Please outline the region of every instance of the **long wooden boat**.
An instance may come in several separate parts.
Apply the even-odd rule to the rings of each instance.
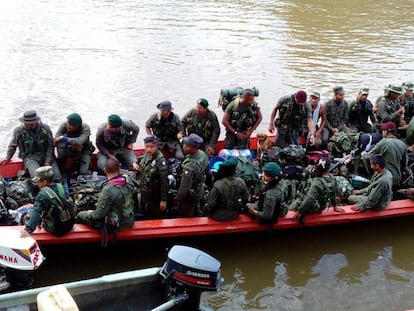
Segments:
[[[198,235],[199,236],[263,231],[299,228],[300,225],[294,216],[294,212],[289,212],[286,216],[279,219],[277,223],[273,225],[260,225],[248,215],[239,215],[236,220],[225,222],[219,222],[207,217],[178,218],[170,219],[144,220],[135,221],[134,225],[130,228],[119,232],[117,236],[117,240],[125,241],[128,240],[138,240],[192,236]],[[381,211],[371,211],[361,212],[352,210],[350,206],[343,206],[345,213],[341,214],[336,212],[331,208],[326,209],[320,214],[309,215],[305,219],[305,226],[309,227],[340,224],[373,220],[414,215],[414,201],[406,199],[400,200],[392,201],[387,208]],[[100,231],[91,229],[81,224],[76,224],[71,232],[62,237],[56,237],[39,228],[31,235],[41,244],[70,244],[81,243],[100,242],[102,237]],[[0,166],[0,174],[6,178],[11,178],[15,177],[18,170],[23,168],[21,161],[14,161],[5,166]],[[255,150],[257,141],[254,136],[251,141],[251,148]],[[143,148],[136,148],[137,155],[142,154]],[[13,228],[17,230],[22,230],[23,226],[14,226]],[[218,144],[218,149],[223,148],[223,141]]]
[[[166,261],[163,266],[111,274],[96,278],[25,290],[12,292],[0,295],[0,311],[15,310],[37,310],[41,311],[76,310],[169,310],[179,305],[181,310],[200,310],[200,299],[203,292],[220,290],[222,281],[221,272],[221,263],[217,259],[202,251],[188,246],[175,245],[170,250]]]

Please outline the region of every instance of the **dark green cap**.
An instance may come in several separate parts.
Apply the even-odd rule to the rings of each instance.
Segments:
[[[277,163],[273,162],[268,162],[270,163],[265,164],[263,168],[263,171],[267,176],[275,178],[276,177],[280,175],[281,175],[281,169],[279,165]]]
[[[122,119],[118,116],[120,115],[113,114],[109,116],[108,117],[108,122],[114,127],[118,127],[122,126]]]
[[[81,116],[77,113],[73,113],[69,115],[68,114],[67,119],[69,124],[75,126],[81,126],[82,124],[82,120]]]
[[[233,159],[229,159],[225,161],[221,164],[221,166],[226,167],[236,167],[238,162],[237,158],[231,158]]]
[[[204,98],[200,98],[199,100],[198,98],[197,104],[199,104],[205,108],[207,108],[209,105],[208,101],[206,101],[208,100]]]

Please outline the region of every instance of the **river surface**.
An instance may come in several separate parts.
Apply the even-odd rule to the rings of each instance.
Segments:
[[[161,100],[170,99],[177,114],[182,115],[194,105],[199,97],[206,97],[221,120],[222,112],[217,105],[220,89],[238,86],[259,88],[260,93],[258,98],[264,118],[259,130],[268,129],[270,113],[278,98],[300,89],[320,91],[323,101],[330,99],[333,86],[341,85],[345,88],[347,100],[352,100],[361,87],[369,87],[372,102],[382,94],[385,85],[414,80],[414,1],[356,0],[225,1],[147,0],[136,1],[120,0],[53,0],[0,0],[0,157],[4,156],[14,127],[25,110],[35,109],[54,132],[69,113],[79,112],[95,133],[98,126],[113,112],[133,120],[142,128],[137,143],[142,143],[145,122]],[[222,261],[225,281],[221,292],[206,294],[202,300],[219,310],[402,310],[414,307],[414,288],[413,219],[407,219],[332,228],[291,231],[271,235],[235,236],[216,239],[186,240],[182,242],[203,248]],[[35,276],[40,284],[71,280],[129,269],[163,264],[166,250],[174,241],[158,241],[150,243],[130,243],[107,250],[91,247],[62,248],[58,252],[46,249],[48,259]]]

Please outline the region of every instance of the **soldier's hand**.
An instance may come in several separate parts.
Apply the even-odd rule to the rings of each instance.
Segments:
[[[275,129],[273,124],[272,123],[269,125],[269,129],[268,129],[270,133],[274,133]]]
[[[5,159],[1,161],[1,165],[6,165],[7,164],[12,160],[8,159]]]
[[[163,212],[166,210],[167,206],[167,201],[160,201],[160,211]]]
[[[139,165],[137,163],[133,163],[133,168],[135,171],[139,171],[140,169]]]
[[[210,156],[214,156],[215,152],[214,148],[210,146],[206,148],[206,153]]]

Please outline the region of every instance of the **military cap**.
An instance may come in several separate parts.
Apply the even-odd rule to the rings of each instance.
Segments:
[[[266,163],[263,167],[263,172],[268,176],[274,178],[280,175],[282,171],[280,167],[277,163],[273,162],[268,162],[270,163]]]
[[[402,86],[396,85],[389,85],[388,90],[390,92],[396,93],[399,94],[404,94],[404,90],[403,90]]]
[[[152,142],[153,143],[157,143],[158,140],[156,136],[154,135],[149,135],[144,138],[144,143],[148,143]]]
[[[320,98],[320,93],[316,91],[310,91],[309,95],[317,98]]]
[[[382,130],[389,130],[396,129],[396,124],[394,122],[388,121],[390,122],[385,122],[381,123],[380,128]]]
[[[343,87],[342,86],[338,86],[333,88],[333,92],[336,94],[344,94],[345,92]]]
[[[200,147],[203,143],[204,142],[202,138],[196,134],[195,133],[191,133],[191,134],[183,139],[183,143],[187,145],[194,146],[192,147],[200,148]]]
[[[35,172],[36,174],[32,179],[33,182],[37,182],[40,180],[48,179],[53,178],[54,174],[52,167],[53,166],[43,166],[38,168],[37,168]]]
[[[162,110],[171,110],[169,111],[173,110],[171,102],[167,100],[161,102],[157,105],[157,109]]]
[[[361,88],[359,92],[361,95],[369,95],[369,89],[367,88]]]
[[[206,101],[208,100],[204,98],[200,98],[199,100],[198,98],[197,104],[199,104],[205,108],[207,108],[209,105],[208,101]]]
[[[40,117],[38,117],[36,112],[35,110],[32,110],[24,112],[23,117],[19,118],[19,120],[25,124],[35,124],[39,122],[40,121]]]
[[[69,115],[68,114],[67,119],[69,124],[73,126],[81,126],[82,124],[82,120],[81,116],[77,113],[73,113]]]
[[[122,126],[122,120],[119,115],[113,114],[109,116],[108,117],[108,122],[114,127],[118,127]]]
[[[307,98],[307,95],[305,91],[304,90],[300,90],[295,93],[296,102],[297,101],[299,103],[305,103]]]
[[[226,167],[236,167],[238,162],[237,158],[231,158],[233,159],[229,159],[225,161],[221,164],[221,166]]]
[[[414,88],[414,86],[413,82],[404,82],[403,84],[403,88],[406,90],[413,90]]]

